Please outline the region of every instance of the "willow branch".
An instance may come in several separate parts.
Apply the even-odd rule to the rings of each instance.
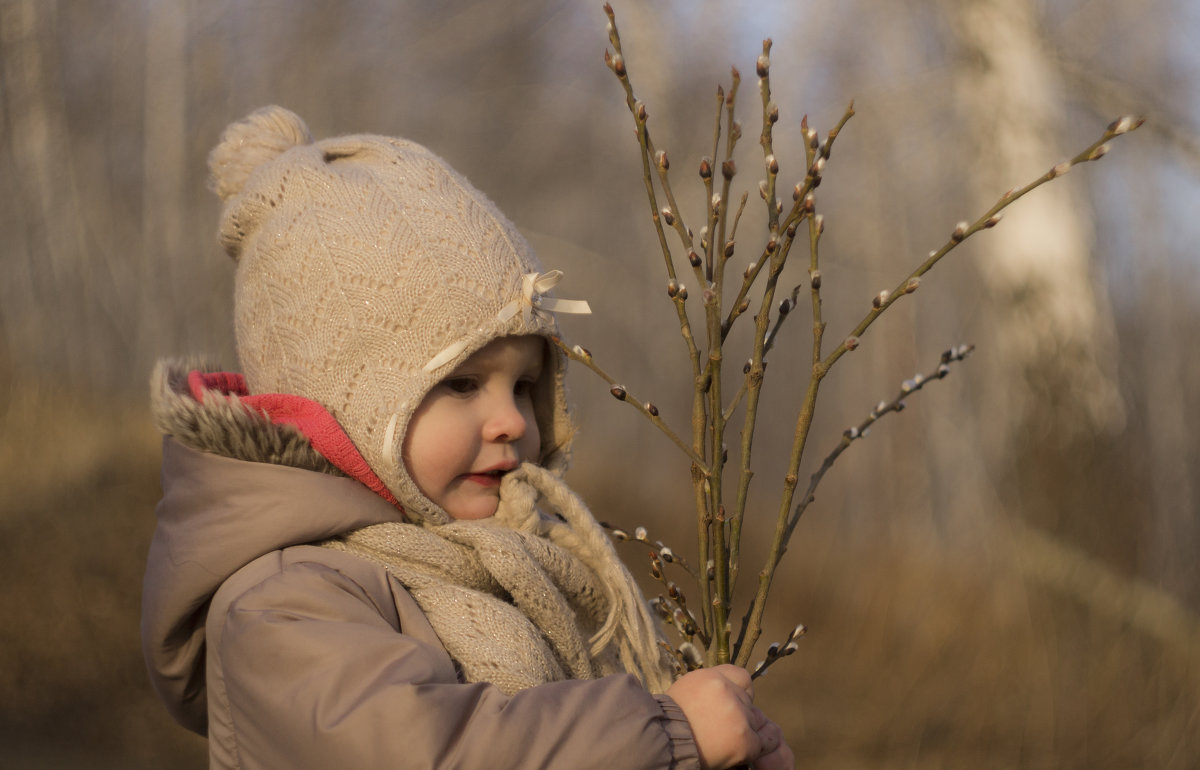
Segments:
[[[778,108],[771,99],[769,54],[773,41],[765,39],[756,65],[761,99],[761,121],[760,142],[766,179],[759,189],[767,206],[769,239],[767,251],[770,255],[770,267],[755,325],[752,356],[743,382],[748,395],[741,434],[739,475],[733,514],[730,521],[730,592],[734,589],[740,564],[741,533],[749,487],[753,477],[751,458],[761,388],[765,369],[763,363],[767,348],[766,340],[769,335],[769,312],[774,303],[775,288],[786,259],[786,251],[777,248],[771,249],[770,244],[778,244],[780,207],[775,197],[775,186],[780,167],[773,150],[773,128],[779,117]],[[729,330],[727,325],[722,331],[722,341]],[[740,299],[733,312],[738,313],[741,309]],[[751,277],[749,268],[743,282]],[[729,324],[736,318],[731,316]]]
[[[906,399],[924,388],[928,384],[945,378],[950,372],[950,365],[964,360],[974,349],[974,345],[961,345],[944,351],[936,368],[927,374],[918,374],[903,383],[897,395],[890,401],[880,401],[862,421],[843,432],[841,440],[827,455],[818,469],[812,474],[808,488],[795,509],[787,526],[784,541],[785,549],[802,515],[815,498],[815,491],[827,473],[844,452],[856,441],[867,437],[874,423],[888,414],[898,413],[906,408]]]
[[[652,161],[657,154],[647,127],[648,113],[644,105],[636,97],[629,78],[612,9],[606,3],[605,11],[609,19],[609,38],[615,50],[612,55],[605,49],[605,63],[617,77],[625,93],[627,106],[635,120],[643,168],[643,178],[652,219],[663,257],[670,284],[681,286],[678,282],[671,252],[663,226],[663,213],[659,208],[653,182],[652,165],[663,167],[667,166],[665,153],[658,161]],[[686,309],[681,301],[675,303],[682,333],[693,366],[694,374],[699,374],[699,352],[695,343]],[[660,168],[661,172],[665,174],[666,168]]]
[[[569,346],[560,337],[552,336],[551,340],[570,360],[580,363],[590,369],[611,386],[610,393],[618,400],[629,405],[645,417],[662,432],[685,453],[705,477],[711,472],[706,463],[684,442],[679,437],[661,417],[658,409],[653,403],[640,401],[596,363],[590,351],[578,346]]]
[[[1035,189],[1066,174],[1076,165],[1098,160],[1108,152],[1110,141],[1141,126],[1144,119],[1125,116],[1109,124],[1102,136],[1075,156],[1054,166],[1044,174],[1019,189],[1007,191],[990,209],[971,223],[959,222],[944,245],[930,253],[926,259],[891,291],[881,291],[872,301],[872,307],[851,332],[847,339],[822,363],[826,369],[848,351],[847,342],[855,346],[858,340],[873,323],[902,296],[913,293],[920,284],[920,279],[943,258],[970,237],[999,223],[1004,210]]]
[[[1108,152],[1109,141],[1140,126],[1143,122],[1140,118],[1123,117],[1109,125],[1101,138],[1069,160],[1056,165],[1049,171],[1020,189],[1006,193],[998,202],[972,224],[960,223],[942,248],[934,252],[892,292],[882,291],[872,301],[872,310],[826,358],[815,360],[809,386],[801,406],[776,523],[775,533],[767,560],[759,576],[759,586],[752,605],[746,641],[738,651],[736,661],[744,667],[761,632],[761,620],[772,580],[784,550],[792,512],[792,502],[798,481],[797,475],[810,427],[820,383],[835,363],[846,353],[857,348],[860,336],[898,297],[915,291],[922,276],[962,241],[981,230],[995,226],[1002,210],[1041,185],[1062,176],[1079,163],[1097,160]]]
[[[642,156],[644,180],[652,218],[667,267],[669,280],[668,291],[674,302],[692,367],[694,381],[692,415],[693,444],[688,454],[692,457],[692,480],[697,514],[698,550],[702,563],[710,559],[708,533],[713,520],[713,507],[707,493],[711,472],[704,458],[704,440],[708,423],[705,394],[707,373],[701,374],[700,353],[695,341],[684,303],[687,296],[686,287],[677,282],[671,255],[663,227],[663,213],[659,208],[650,169],[651,158],[655,158],[661,172],[665,174],[667,163],[665,154],[658,158],[646,124],[648,114],[644,105],[635,97],[629,77],[612,7],[606,3],[603,8],[608,18],[608,34],[615,53],[605,52],[605,61],[620,81],[625,92],[627,105],[634,117]],[[712,587],[708,580],[701,583],[703,598],[704,625],[707,631],[712,631],[714,622],[710,612]],[[694,271],[700,265],[693,248],[688,247],[688,259]],[[690,243],[690,235],[682,225],[676,231]],[[674,215],[674,204],[669,207],[670,215]],[[672,434],[677,444],[683,444]],[[705,281],[697,274],[703,286]]]

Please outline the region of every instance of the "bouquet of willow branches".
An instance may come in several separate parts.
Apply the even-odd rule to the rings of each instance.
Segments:
[[[732,190],[737,170],[733,157],[743,129],[735,116],[741,76],[733,68],[730,88],[717,87],[712,152],[699,161],[698,172],[709,205],[699,214],[697,235],[677,206],[667,153],[655,145],[648,127],[648,107],[635,95],[612,8],[605,4],[611,50],[605,50],[605,61],[622,85],[636,129],[647,197],[666,272],[666,294],[675,309],[692,367],[691,438],[687,442],[664,422],[654,404],[637,399],[597,364],[587,349],[559,344],[567,355],[606,379],[614,397],[636,409],[661,430],[689,457],[698,535],[698,570],[639,528],[633,533],[614,528],[613,537],[652,544],[651,573],[666,589],[653,603],[665,622],[676,630],[681,642],[671,648],[680,671],[727,662],[748,666],[759,638],[772,580],[787,546],[820,481],[842,453],[884,415],[902,410],[907,396],[945,375],[973,349],[965,344],[945,351],[933,371],[904,382],[893,399],[879,402],[859,424],[848,428],[800,493],[800,471],[822,381],[847,352],[853,351],[868,328],[898,300],[917,291],[923,276],[968,237],[998,224],[1003,210],[1035,188],[1068,172],[1073,165],[1102,158],[1110,140],[1138,127],[1143,121],[1125,116],[1111,124],[1095,143],[1021,188],[1009,191],[973,222],[959,222],[946,241],[891,289],[881,291],[864,304],[864,315],[855,326],[827,343],[823,318],[819,248],[823,227],[815,196],[838,135],[854,113],[852,103],[824,138],[804,120],[800,124],[806,153],[804,177],[793,185],[788,205],[779,197],[781,165],[773,151],[773,132],[780,114],[771,94],[770,40],[765,40],[756,64],[760,102],[762,175],[756,189],[766,210],[766,229],[745,268],[727,272],[738,243],[753,243],[753,238],[736,232],[749,196],[743,192],[735,205]],[[751,460],[756,422],[769,352],[780,328],[799,304],[802,287],[781,291],[777,283],[794,250],[807,255],[812,340],[810,377],[797,411],[790,455],[779,499],[773,537],[750,605],[737,614],[731,602],[739,572],[743,524],[752,476]],[[725,345],[731,329],[754,305],[752,348],[732,358],[740,364],[730,376]],[[798,624],[782,643],[774,643],[751,671],[755,677],[794,649],[805,628]],[[669,563],[693,578],[700,600],[689,603],[687,593],[665,575]],[[724,436],[740,405],[740,446],[731,463]],[[678,271],[691,271],[701,308],[689,311],[689,292]],[[735,634],[733,619],[741,615]]]

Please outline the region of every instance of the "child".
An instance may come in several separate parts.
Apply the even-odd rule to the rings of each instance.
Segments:
[[[493,205],[439,159],[417,144],[373,135],[313,141],[300,117],[270,106],[229,127],[209,158],[215,190],[225,202],[219,240],[236,261],[235,332],[244,376],[164,361],[153,375],[153,407],[164,438],[163,487],[144,585],[143,644],[155,687],[178,722],[208,737],[212,768],[725,768],[744,761],[769,769],[793,766],[780,729],[753,706],[749,676],[739,667],[719,666],[674,678],[657,642],[655,621],[602,531],[561,479],[572,433],[563,391],[565,357],[546,340],[557,331],[553,312],[582,311],[586,305],[545,296],[560,274],[542,272],[524,240]]]

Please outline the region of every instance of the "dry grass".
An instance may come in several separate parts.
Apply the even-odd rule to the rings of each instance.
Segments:
[[[1184,634],[1166,637],[1111,611],[1068,585],[1043,579],[1065,566],[1060,562],[1029,563],[1047,555],[1029,548],[1026,539],[998,534],[990,558],[974,548],[941,552],[912,543],[892,549],[823,542],[840,554],[817,574],[800,572],[795,581],[810,588],[793,594],[797,610],[812,628],[793,669],[780,668],[763,687],[773,713],[793,728],[792,741],[809,767],[1007,768],[1188,768],[1200,761],[1200,639],[1193,624]],[[1056,551],[1061,556],[1104,571],[1076,552]],[[1143,617],[1162,608],[1148,600]]]
[[[158,440],[144,410],[123,409],[30,383],[8,383],[0,423],[0,531],[2,535],[0,629],[0,766],[8,768],[80,767],[111,768],[202,767],[206,759],[203,741],[175,726],[153,697],[141,658],[138,631],[141,577],[158,491],[157,464]]]

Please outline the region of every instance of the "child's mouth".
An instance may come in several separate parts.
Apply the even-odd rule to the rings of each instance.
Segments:
[[[499,486],[502,479],[511,469],[497,468],[489,470],[469,473],[464,476],[469,480],[482,486],[489,487]]]

